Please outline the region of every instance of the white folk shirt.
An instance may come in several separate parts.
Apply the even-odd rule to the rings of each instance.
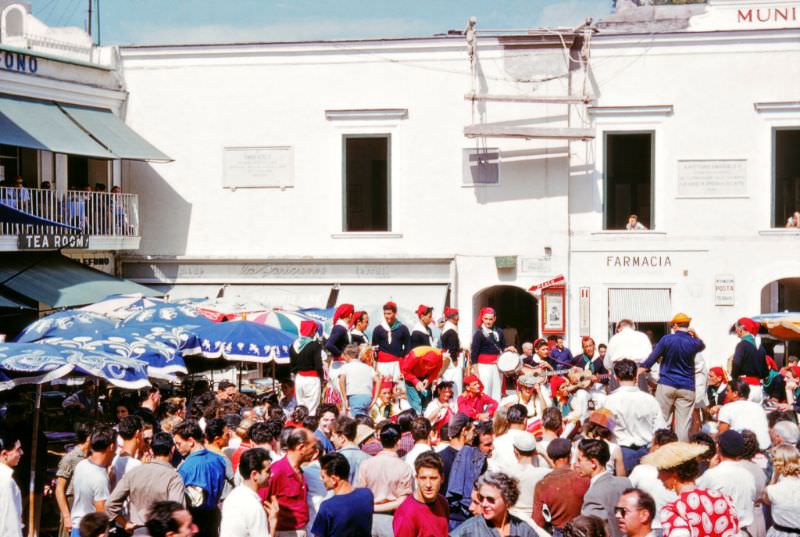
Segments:
[[[734,461],[724,460],[714,467],[710,468],[701,476],[697,479],[696,483],[699,488],[718,491],[730,497],[735,506],[739,519],[740,528],[744,528],[752,524],[754,520],[754,504],[756,500],[756,483],[749,471]]]
[[[621,386],[606,397],[604,406],[613,413],[616,423],[614,430],[615,437],[620,446],[645,446],[651,443],[655,430],[667,427],[659,404],[653,396],[640,390],[637,386]]]
[[[765,450],[769,448],[771,441],[769,434],[769,428],[766,414],[763,408],[760,404],[745,400],[738,400],[724,405],[719,409],[718,418],[718,422],[728,424],[731,429],[741,432],[744,430],[750,430],[756,435],[760,449]]]
[[[22,537],[22,499],[20,490],[13,478],[13,469],[4,464],[0,463],[0,537]]]
[[[267,515],[260,498],[256,492],[244,485],[240,485],[232,490],[222,505],[220,533],[220,537],[266,537],[269,533]]]
[[[646,334],[637,331],[629,327],[626,327],[612,337],[609,341],[603,364],[608,371],[613,372],[613,363],[624,358],[630,359],[639,364],[643,362],[648,358],[652,351],[652,345]]]

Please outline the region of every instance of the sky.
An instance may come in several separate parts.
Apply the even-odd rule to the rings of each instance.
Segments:
[[[576,26],[588,16],[600,19],[609,13],[612,0],[320,0],[93,0],[93,4],[100,2],[100,38],[103,44],[223,43],[227,42],[288,41],[416,36],[426,36],[464,28],[469,17],[477,16],[479,29],[523,29],[539,27]],[[89,0],[29,0],[34,15],[50,26],[77,26],[85,29]],[[97,36],[95,17],[93,34]]]

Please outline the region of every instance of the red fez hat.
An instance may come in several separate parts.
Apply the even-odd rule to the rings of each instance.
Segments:
[[[590,336],[583,336],[582,338],[582,342],[585,342],[590,341],[594,342],[593,338]]]
[[[757,335],[761,324],[749,318],[743,317],[738,320],[737,324],[741,325],[745,330],[754,336]]]
[[[559,376],[554,376],[550,378],[551,396],[552,399],[557,399],[557,393],[560,386],[566,382],[566,378]]]
[[[445,307],[444,314],[445,318],[449,319],[459,314],[459,313],[458,309],[454,308],[447,307],[446,309]]]
[[[302,320],[300,326],[300,335],[306,337],[312,337],[317,333],[318,326],[315,321],[309,320]]]
[[[387,389],[393,389],[395,385],[395,384],[391,378],[385,377],[387,378],[382,378],[380,385],[380,390]]]
[[[385,311],[386,310],[390,310],[396,313],[397,311],[397,305],[394,301],[389,301],[384,304],[382,309]]]
[[[727,384],[728,380],[727,379],[727,375],[725,371],[722,367],[713,367],[708,370],[724,380],[722,382]]]
[[[353,315],[349,324],[351,328],[356,325],[355,324],[361,320],[366,313],[365,311],[358,311],[353,314]]]
[[[354,311],[354,306],[351,304],[340,304],[336,309],[332,321],[334,324],[341,318],[350,316]]]
[[[463,378],[463,383],[465,387],[475,382],[479,382],[481,389],[481,391],[483,391],[484,387],[483,383],[477,375],[472,374],[467,376]]]
[[[432,312],[433,308],[422,304],[420,304],[417,309],[416,312],[417,316],[420,317],[429,313]]]
[[[493,308],[489,307],[483,307],[479,312],[478,318],[477,318],[476,322],[476,326],[481,326],[483,317],[488,314],[495,315],[495,311]]]

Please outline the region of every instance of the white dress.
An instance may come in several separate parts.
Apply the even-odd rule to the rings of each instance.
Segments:
[[[790,528],[800,529],[800,477],[784,477],[777,483],[766,487],[766,492],[772,506],[771,510],[774,523]],[[797,537],[797,534],[785,532],[778,530],[773,526],[767,532],[767,537]]]

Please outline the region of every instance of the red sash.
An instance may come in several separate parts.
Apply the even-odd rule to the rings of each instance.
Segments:
[[[398,357],[383,351],[379,351],[378,354],[377,361],[380,363],[384,363],[399,362],[400,358]]]
[[[755,377],[747,376],[740,376],[740,380],[744,380],[748,385],[753,386],[760,386],[761,384],[761,380]]]
[[[480,364],[488,364],[492,365],[497,363],[499,355],[493,354],[479,354],[476,361]]]
[[[319,376],[317,372],[313,370],[309,371],[299,371],[297,374],[298,376],[319,378]]]

